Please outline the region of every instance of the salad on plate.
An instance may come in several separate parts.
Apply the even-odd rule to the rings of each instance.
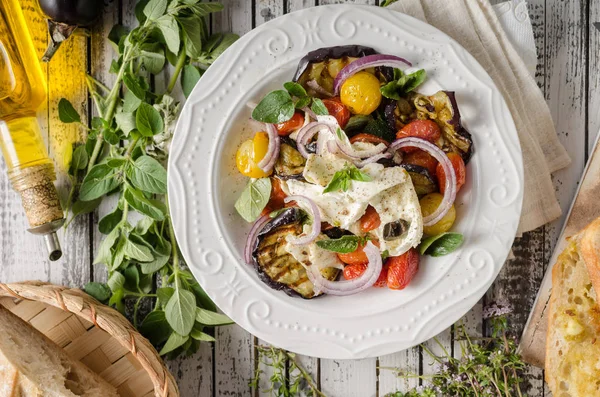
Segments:
[[[255,268],[261,279],[272,288],[308,299],[326,294],[343,296],[358,293],[372,287],[386,287],[393,290],[403,290],[417,274],[421,255],[442,256],[455,250],[464,242],[461,234],[450,232],[457,216],[454,204],[457,193],[466,182],[466,166],[473,152],[472,138],[462,125],[454,92],[440,91],[431,95],[420,94],[417,89],[427,78],[425,70],[414,68],[410,62],[394,55],[379,54],[372,48],[355,45],[320,48],[303,57],[292,80],[284,84],[282,89],[269,92],[258,104],[253,105],[252,122],[257,131],[252,138],[241,143],[236,154],[237,169],[250,180],[234,205],[242,218],[252,224],[244,249],[244,261]]]

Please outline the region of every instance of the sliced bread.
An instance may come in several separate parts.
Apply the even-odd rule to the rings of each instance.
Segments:
[[[119,397],[114,388],[80,362],[70,358],[66,352],[41,333],[24,321],[0,305],[0,397]]]

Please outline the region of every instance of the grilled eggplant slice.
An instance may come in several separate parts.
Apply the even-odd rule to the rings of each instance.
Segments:
[[[443,149],[446,151],[452,151],[461,154],[466,165],[472,156],[473,148],[473,143],[471,135],[461,124],[461,115],[456,100],[454,92],[448,91],[440,91],[431,96],[416,95],[414,98],[414,104],[417,110],[418,118],[426,118],[433,119],[440,126],[445,143]]]
[[[277,176],[282,179],[298,179],[302,178],[302,174],[307,160],[302,156],[300,152],[288,143],[282,143],[280,147],[280,152],[279,157],[274,167]]]
[[[421,166],[416,165],[412,164],[401,164],[401,166],[408,172],[410,176],[416,192],[419,197],[431,193],[438,191],[438,187],[436,182],[427,169]]]
[[[298,235],[302,233],[302,212],[299,208],[293,207],[283,211],[265,226],[258,235],[256,244],[253,251],[254,264],[261,280],[275,290],[281,290],[292,296],[300,296],[306,299],[310,299],[316,297],[313,284],[309,280],[304,266],[285,250],[287,235]],[[331,268],[322,269],[322,275],[333,282],[339,275],[339,269]]]

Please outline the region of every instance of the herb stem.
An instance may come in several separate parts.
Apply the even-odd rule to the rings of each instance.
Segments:
[[[144,297],[138,297],[134,305],[133,321],[135,329],[136,328],[138,328],[138,314],[140,303],[143,298]]]
[[[103,90],[107,93],[111,92],[110,91],[110,89],[105,85],[101,82],[92,76],[88,74],[86,77],[86,81],[89,80],[89,82],[93,83],[94,84]]]
[[[130,158],[133,151],[140,139],[140,137],[137,137],[131,142],[125,154],[125,158],[128,159]]]
[[[166,92],[167,94],[171,93],[175,86],[182,69],[185,64],[186,58],[187,57],[185,45],[182,48],[177,60],[174,71],[169,81]]]
[[[292,361],[294,367],[300,371],[301,375],[307,382],[314,394],[312,395],[319,397],[327,397],[324,393],[320,391],[318,387],[315,383],[311,375],[305,370],[303,366],[298,363],[295,357],[295,354],[286,351],[286,353],[288,360]]]

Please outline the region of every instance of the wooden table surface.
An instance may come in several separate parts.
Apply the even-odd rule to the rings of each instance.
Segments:
[[[600,20],[600,0],[529,0],[529,11],[533,24],[538,52],[537,80],[550,108],[560,138],[574,161],[569,168],[556,173],[553,179],[561,206],[565,212],[572,199],[586,160],[600,126],[600,45],[600,35],[590,23]],[[26,232],[27,225],[18,196],[10,188],[4,162],[0,163],[0,282],[11,282],[36,279],[79,288],[91,280],[102,281],[106,279],[105,267],[91,265],[101,238],[95,226],[110,206],[103,205],[93,214],[78,218],[61,237],[65,255],[58,262],[48,262],[42,240]],[[58,119],[57,104],[61,97],[67,97],[83,115],[86,123],[94,114],[83,79],[86,71],[110,85],[115,77],[107,72],[114,53],[105,37],[115,23],[134,25],[134,0],[113,0],[106,4],[103,20],[86,35],[80,35],[66,42],[46,69],[49,89],[48,102],[38,113],[49,150],[61,170],[65,148],[83,133],[75,126],[62,124]],[[216,344],[204,344],[197,356],[171,361],[169,365],[179,384],[182,396],[253,396],[264,394],[249,388],[248,383],[257,364],[254,345],[261,342],[236,325],[216,330]],[[513,247],[515,258],[507,262],[496,282],[482,300],[463,320],[472,334],[481,334],[486,328],[481,316],[483,304],[501,297],[507,298],[516,308],[511,317],[513,329],[520,334],[533,302],[562,223],[562,219],[518,238]],[[399,367],[410,372],[425,374],[432,372],[430,361],[419,346],[396,354],[370,359],[350,361],[321,360],[302,356],[301,361],[313,375],[328,396],[357,397],[383,396],[390,392],[418,384],[416,380],[406,382],[380,367]],[[212,31],[232,31],[241,35],[264,22],[288,12],[321,4],[344,3],[336,0],[220,0],[225,6],[224,11],[212,17]],[[45,22],[33,9],[34,0],[22,0],[39,52],[46,46]],[[551,395],[543,383],[543,371],[533,368],[527,374],[530,397]],[[437,337],[449,351],[460,354],[451,328]],[[350,0],[346,3],[378,5],[378,0]],[[156,85],[166,84],[169,70],[154,80]],[[60,173],[58,183],[63,195],[66,189],[66,177]],[[437,352],[441,349],[431,340],[427,346]]]

